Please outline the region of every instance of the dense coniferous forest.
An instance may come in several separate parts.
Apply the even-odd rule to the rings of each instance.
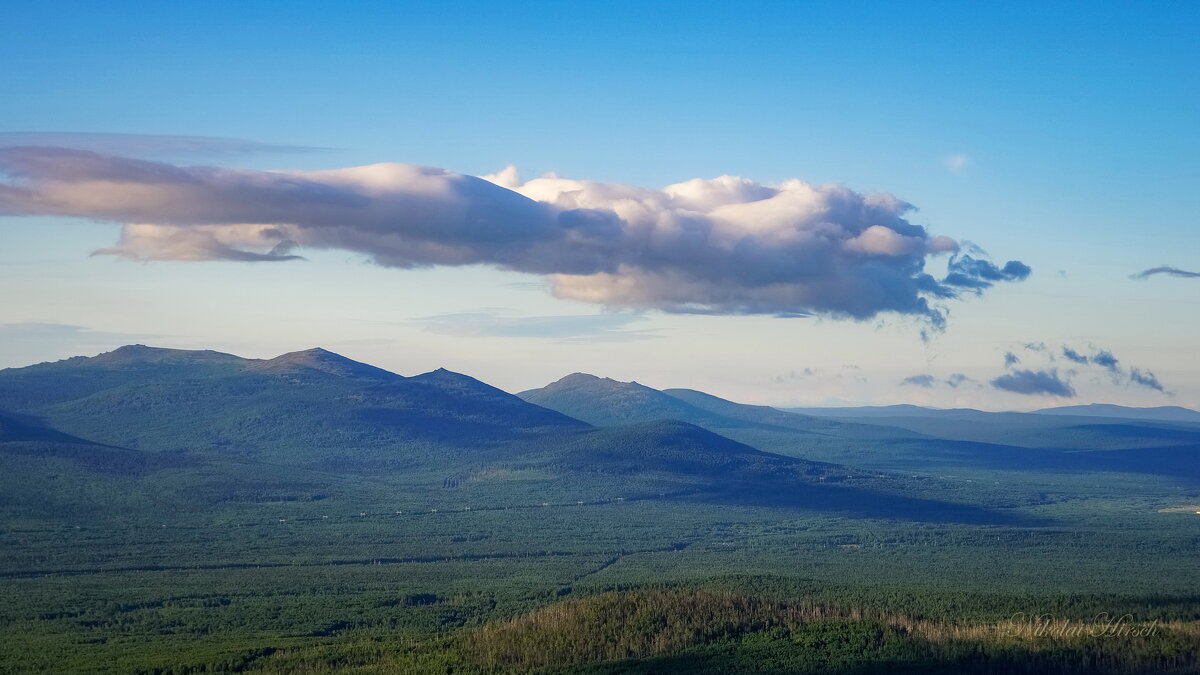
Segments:
[[[735,403],[690,390],[661,390],[578,374],[517,397],[448,370],[406,378],[317,349],[268,360],[132,346],[101,355],[0,371],[0,620],[0,668],[5,672],[215,673],[424,672],[1028,672],[1200,672],[1200,425],[1178,410],[1148,414],[1117,408],[1020,414],[910,408],[791,412]]]

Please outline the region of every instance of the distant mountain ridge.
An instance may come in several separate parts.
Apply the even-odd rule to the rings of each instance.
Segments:
[[[121,346],[114,350],[91,357],[77,356],[65,360],[65,362],[80,362],[114,364],[131,363],[162,363],[209,362],[214,363],[244,361],[245,359],[226,353],[210,350],[187,350],[153,347],[140,344]],[[35,364],[40,366],[49,364]]]
[[[837,424],[782,412],[769,407],[740,404],[701,392],[688,389],[659,390],[634,382],[624,382],[583,373],[574,373],[542,388],[524,391],[516,394],[525,400],[598,426],[644,422],[669,419],[681,421],[707,428],[749,426],[777,427],[799,433],[821,433]]]
[[[1200,444],[1200,432],[1179,422],[1141,421],[1100,415],[1131,414],[1129,409],[1107,406],[1053,410],[1039,413],[994,413],[968,409],[941,410],[910,406],[813,410],[826,416],[737,403],[692,389],[658,389],[577,372],[544,387],[512,395],[469,376],[442,369],[407,377],[317,347],[265,359],[249,359],[211,350],[190,351],[131,345],[98,355],[0,371],[0,441],[49,442],[174,453],[215,453],[323,470],[362,471],[447,467],[487,456],[503,462],[537,460],[579,472],[583,466],[567,455],[572,447],[601,461],[597,471],[631,471],[638,467],[726,467],[725,455],[761,452],[779,460],[894,467],[946,455],[953,443],[957,457],[980,462],[994,461],[987,455],[1025,457],[1003,447],[1080,451],[1148,448],[1178,450]],[[682,448],[697,461],[666,462],[668,448]],[[761,459],[727,465],[735,472],[766,462]],[[597,443],[608,444],[610,452],[591,453]],[[646,461],[630,460],[636,447]],[[651,462],[654,447],[664,455]]]
[[[0,416],[0,443],[11,440],[84,444],[98,443],[127,452],[215,453],[334,471],[394,470],[401,467],[454,470],[480,462],[612,475],[660,473],[704,481],[784,479],[818,475],[838,467],[765,452],[676,418],[705,415],[699,408],[647,387],[580,375],[565,378],[568,390],[573,383],[590,391],[609,389],[610,405],[625,402],[624,417],[595,430],[589,423],[521,399],[471,377],[441,368],[408,378],[317,347],[268,359],[249,359],[214,351],[189,351],[131,345],[92,357],[80,357],[0,371],[0,410],[14,411]],[[763,408],[784,423],[801,418]],[[48,426],[23,424],[23,416],[46,420]]]
[[[289,353],[270,359],[247,359],[219,352],[176,350],[133,345],[95,356],[0,370],[0,411],[39,418],[61,433],[109,445],[172,451],[215,450],[295,461],[330,461],[354,448],[382,450],[416,442],[468,446],[522,437],[548,429],[573,430],[588,428],[585,423],[533,405],[478,380],[441,370],[408,378],[319,348]]]
[[[761,450],[796,458],[830,460],[840,449],[859,442],[885,439],[920,439],[921,435],[910,430],[857,422],[800,415],[765,406],[741,404],[691,389],[657,390],[635,382],[624,382],[576,372],[541,388],[517,393],[525,400],[601,427],[661,420],[676,420],[689,423]]]
[[[95,356],[0,370],[0,451],[6,469],[49,473],[74,467],[88,476],[146,477],[162,469],[203,471],[208,492],[219,495],[318,493],[321,482],[308,473],[302,482],[285,479],[265,484],[254,474],[269,466],[271,472],[315,471],[337,475],[411,474],[419,486],[457,486],[466,481],[532,473],[555,484],[601,486],[610,494],[729,494],[732,485],[752,486],[752,491],[790,491],[830,478],[833,483],[848,472],[836,465],[766,452],[679,419],[633,420],[657,403],[671,413],[700,409],[649,388],[579,376],[575,380],[614,389],[618,398],[632,393],[627,422],[601,428],[511,395],[469,376],[442,369],[407,377],[315,347],[269,359],[248,359],[213,351],[185,351],[133,345]],[[799,418],[767,410],[785,421]],[[511,489],[526,489],[521,479]]]
[[[459,495],[488,494],[495,503],[543,503],[565,495],[602,499],[680,496],[713,503],[763,503],[895,517],[992,519],[995,514],[965,511],[950,502],[927,498],[926,474],[956,466],[1004,467],[1008,470],[1103,470],[1160,475],[1195,476],[1200,431],[1177,424],[1046,414],[933,411],[908,406],[874,418],[824,418],[730,401],[691,389],[661,389],[579,373],[515,396],[471,377],[443,369],[406,377],[317,347],[259,360],[209,350],[191,351],[132,345],[99,355],[0,371],[0,460],[16,505],[32,501],[85,514],[95,505],[74,488],[91,486],[109,495],[138,486],[147,515],[164,494],[217,506],[227,502],[320,499],[337,490],[375,490],[374,479],[399,480],[441,504]],[[70,488],[60,492],[39,487],[60,478]]]
[[[692,406],[660,391],[634,382],[622,382],[585,373],[572,373],[542,388],[519,392],[517,396],[528,402],[546,407],[598,426],[669,419],[690,421],[699,415],[699,411]]]
[[[1178,406],[1136,407],[1099,403],[1063,406],[1039,409],[1026,413],[1007,411],[992,412],[968,408],[937,408],[907,404],[879,406],[779,407],[780,410],[809,416],[837,418],[938,417],[979,418],[986,416],[1028,414],[1085,417],[1097,417],[1169,422],[1200,423],[1200,411]]]
[[[248,367],[265,371],[302,373],[308,371],[320,372],[341,377],[360,377],[386,380],[404,377],[389,371],[353,360],[318,347],[300,351],[287,353],[271,359],[252,362]]]
[[[516,395],[527,401],[600,426],[667,419],[679,420],[707,428],[718,427],[752,427],[775,428],[795,433],[822,434],[844,431],[849,428],[841,423],[788,413],[771,407],[738,403],[692,389],[656,389],[634,382],[624,382],[583,373],[574,373],[544,387],[520,392]]]
[[[1111,450],[1200,444],[1200,413],[1181,408],[1161,408],[1143,409],[1103,404],[1054,408],[1031,412],[993,412],[970,409],[941,409],[902,404],[889,406],[810,408],[783,408],[788,412],[892,429],[904,429],[935,439],[1000,444],[1026,448],[1050,448],[1076,450]],[[1195,422],[1189,413],[1197,415]]]
[[[848,406],[810,407],[779,407],[778,409],[791,413],[819,417],[884,417],[926,415],[939,415],[947,413],[948,409],[933,408],[908,404],[897,404],[882,406]],[[969,409],[958,409],[973,412],[982,412]]]
[[[1119,418],[1153,421],[1195,423],[1200,424],[1200,411],[1178,406],[1132,407],[1112,404],[1093,403],[1093,404],[1055,407],[1035,410],[1034,414],[1049,415],[1062,415]]]

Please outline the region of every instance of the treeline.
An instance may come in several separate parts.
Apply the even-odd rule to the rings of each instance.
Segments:
[[[896,611],[886,605],[841,605],[801,595],[786,600],[778,596],[695,588],[613,591],[553,603],[520,614],[454,630],[427,639],[391,638],[384,634],[338,643],[284,648],[246,663],[245,669],[253,672],[560,673],[996,673],[1187,673],[1200,671],[1200,624],[1193,621],[1127,621],[1121,631],[1095,623],[1095,617],[1042,628],[1027,620],[931,620]]]
[[[588,598],[560,602],[508,620],[490,623],[466,636],[461,647],[466,663],[484,671],[514,671],[608,663],[621,672],[649,668],[654,671],[707,669],[726,672],[816,672],[910,668],[915,672],[1094,673],[1191,672],[1200,667],[1200,627],[1193,623],[1131,622],[1121,631],[1098,624],[1069,624],[1066,631],[1051,625],[1040,629],[1020,619],[992,623],[934,622],[872,608],[823,606],[809,602],[787,602],[727,592],[687,590],[609,592]]]

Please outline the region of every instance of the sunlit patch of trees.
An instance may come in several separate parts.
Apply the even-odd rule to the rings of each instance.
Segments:
[[[1117,636],[1100,624],[1081,624],[1078,631],[1036,631],[1019,619],[997,622],[942,622],[925,620],[869,607],[835,607],[799,601],[789,602],[727,592],[684,590],[612,592],[558,603],[513,618],[489,623],[467,636],[462,648],[469,664],[484,670],[520,670],[611,662],[658,663],[662,668],[707,665],[743,671],[815,672],[891,664],[931,669],[962,668],[977,672],[1044,672],[1049,673],[1186,671],[1200,666],[1200,624],[1179,622],[1128,624],[1129,632]]]

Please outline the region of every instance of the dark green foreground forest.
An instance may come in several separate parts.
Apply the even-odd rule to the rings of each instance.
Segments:
[[[591,377],[516,397],[444,370],[407,379],[316,350],[259,362],[219,354],[135,348],[0,373],[0,670],[16,673],[389,672],[1200,672],[1200,431],[1198,425],[1133,419],[1054,416],[821,419],[722,401],[694,392],[646,390]]]

